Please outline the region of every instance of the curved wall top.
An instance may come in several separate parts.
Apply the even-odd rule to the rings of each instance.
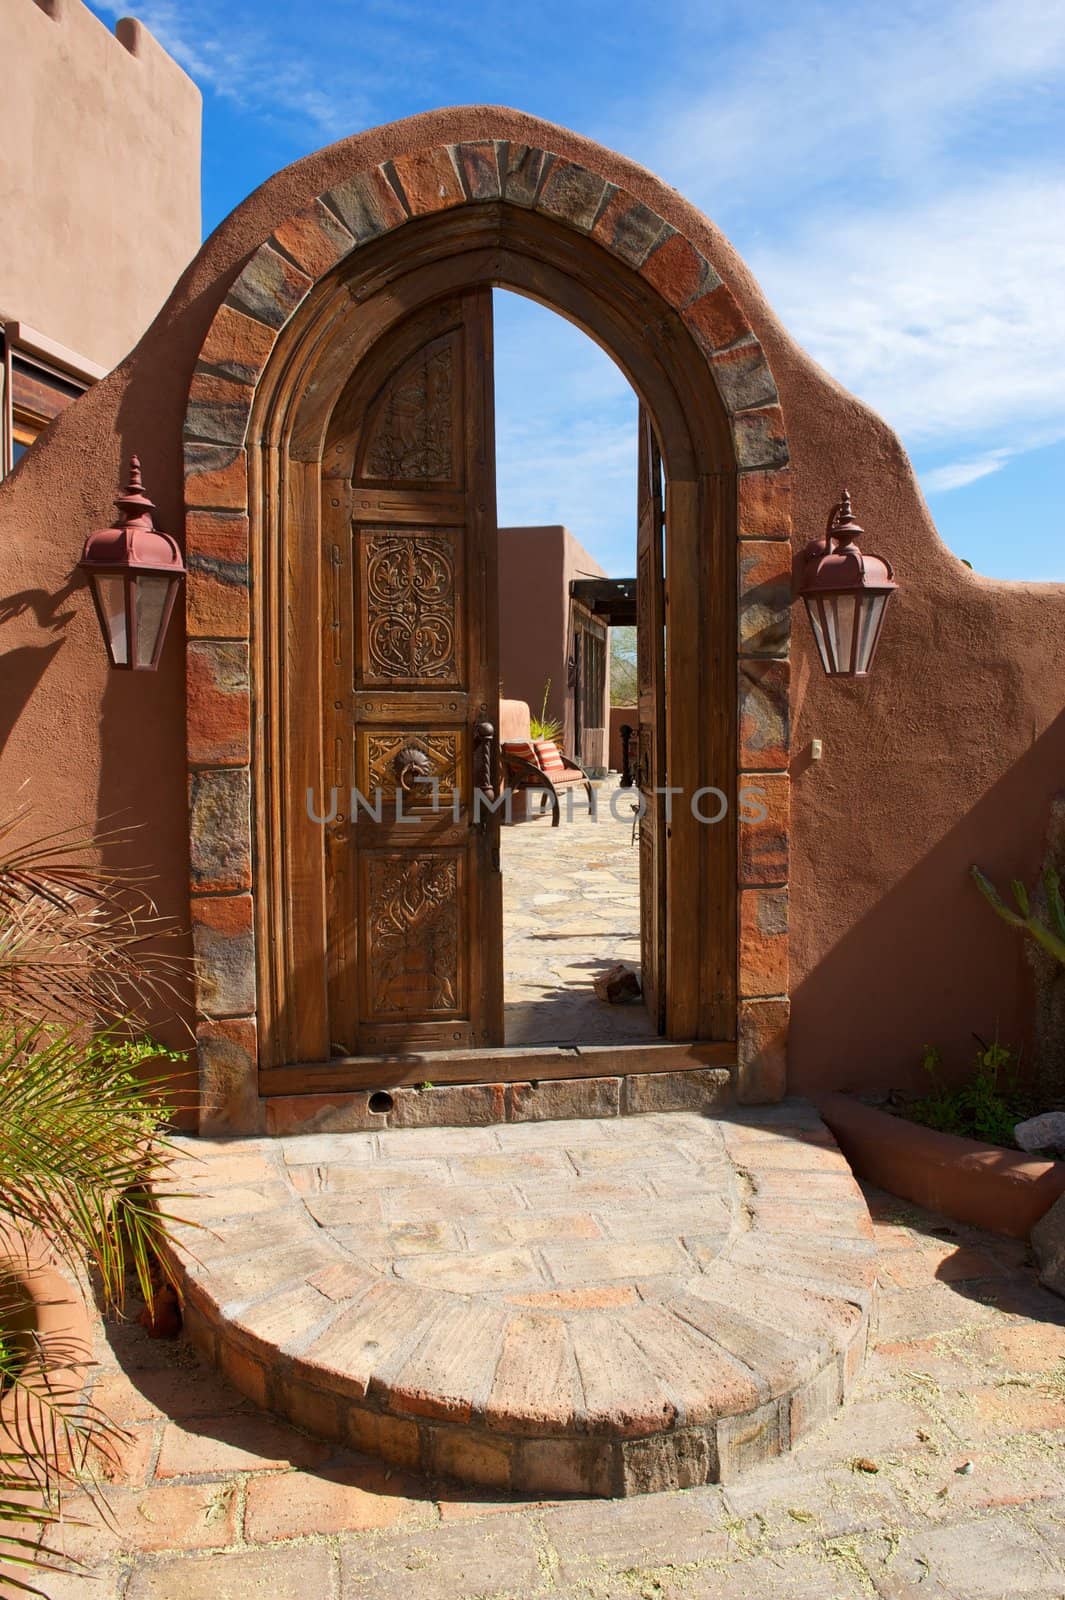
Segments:
[[[239,206],[203,246],[140,344],[114,373],[64,413],[0,488],[0,593],[6,598],[4,763],[0,773],[12,806],[26,777],[41,829],[119,815],[147,826],[112,858],[153,865],[159,905],[187,926],[189,853],[184,724],[198,698],[223,691],[198,677],[195,649],[187,659],[176,626],[156,677],[108,673],[91,605],[71,588],[84,534],[107,520],[130,453],[140,454],[162,526],[180,532],[186,500],[181,436],[193,381],[206,416],[223,417],[228,391],[202,392],[208,378],[244,390],[274,332],[242,307],[227,308],[249,343],[244,370],[195,370],[221,306],[262,246],[296,275],[301,251],[329,248],[330,228],[352,229],[331,207],[315,244],[316,199],[398,159],[446,146],[527,145],[617,186],[671,229],[635,272],[674,264],[673,292],[694,306],[698,284],[682,275],[700,255],[724,286],[765,356],[787,424],[788,465],[747,472],[744,534],[767,553],[790,522],[794,550],[822,531],[826,509],[846,482],[871,546],[891,558],[901,585],[872,676],[863,683],[828,682],[821,674],[803,623],[794,632],[792,659],[757,657],[792,728],[789,1087],[802,1093],[820,1086],[863,1089],[920,1082],[920,1047],[933,1039],[960,1065],[970,1056],[971,1030],[1021,1039],[1029,1012],[1020,945],[973,898],[966,867],[974,859],[1000,878],[1036,874],[1049,805],[1065,770],[1065,597],[1059,585],[1000,584],[972,575],[939,541],[901,445],[889,426],[827,376],[781,328],[744,263],[712,223],[644,169],[564,130],[500,107],[439,111],[342,141],[279,172]],[[190,609],[191,637],[227,637],[220,619],[247,604],[232,578],[240,563],[244,497],[222,468],[216,481],[201,473],[203,509],[230,512],[232,544],[222,543]],[[745,614],[755,630],[787,612],[787,589],[772,572],[752,585]],[[222,456],[240,445],[217,440],[189,440]],[[812,737],[823,740],[824,760],[808,763]]]

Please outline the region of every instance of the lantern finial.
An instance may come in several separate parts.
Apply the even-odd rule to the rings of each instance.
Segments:
[[[131,455],[130,462],[128,483],[114,502],[120,513],[120,526],[124,526],[135,518],[139,518],[154,512],[155,506],[145,492],[142,479],[140,460],[137,455]]]

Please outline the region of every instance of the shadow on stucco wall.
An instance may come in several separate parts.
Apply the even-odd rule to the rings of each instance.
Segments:
[[[866,902],[870,908],[827,950],[811,973],[793,989],[792,1044],[795,1057],[807,1064],[789,1085],[793,1092],[810,1093],[829,1087],[855,1091],[928,1089],[920,1058],[925,1044],[944,1046],[945,1074],[958,1081],[972,1071],[976,1034],[1032,1052],[1036,1018],[1032,979],[1021,936],[998,919],[973,885],[968,871],[975,862],[1003,887],[1015,876],[1031,883],[1041,856],[1053,794],[1048,792],[1048,774],[1065,772],[1065,715],[1063,711],[1027,750],[892,887],[876,883]],[[868,869],[872,881],[878,880],[878,863],[871,861]],[[995,1002],[1004,993],[1010,997],[1004,1006]]]

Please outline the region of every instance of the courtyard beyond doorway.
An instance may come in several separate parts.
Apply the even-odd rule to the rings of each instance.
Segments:
[[[501,830],[504,913],[504,1024],[506,1046],[564,1043],[605,1044],[635,1043],[656,1038],[656,1030],[642,1002],[611,1004],[596,997],[593,980],[619,961],[640,969],[639,851],[632,833],[638,790],[622,788],[615,772],[593,789],[595,807],[590,811],[582,793],[564,802],[561,826],[552,829],[550,813],[535,814]]]

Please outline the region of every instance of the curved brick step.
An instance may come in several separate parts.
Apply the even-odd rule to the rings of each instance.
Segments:
[[[781,1451],[841,1405],[862,1366],[875,1287],[875,1254],[865,1201],[830,1136],[808,1107],[793,1106],[714,1119],[684,1112],[625,1119],[224,1141],[184,1140],[175,1185],[187,1196],[176,1209],[201,1228],[177,1227],[175,1245],[190,1335],[250,1398],[314,1431],[424,1472],[517,1492],[622,1495],[725,1479]]]

